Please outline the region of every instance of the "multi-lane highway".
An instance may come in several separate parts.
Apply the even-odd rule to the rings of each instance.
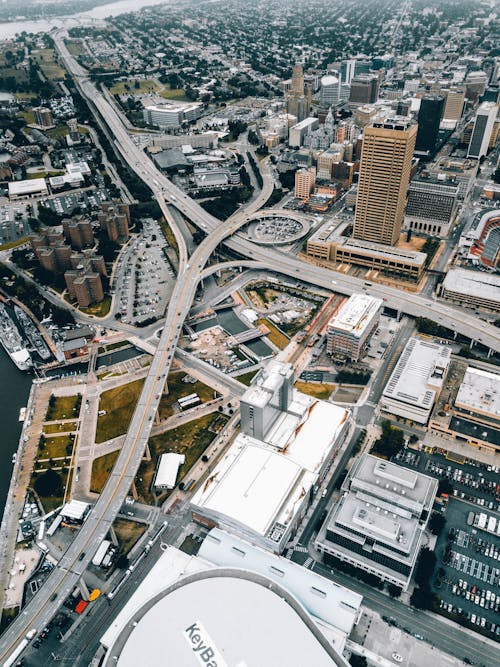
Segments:
[[[251,215],[262,207],[272,191],[273,181],[268,163],[263,164],[264,187],[257,197],[223,223],[209,214],[165,177],[133,142],[114,107],[87,78],[87,74],[70,55],[64,44],[64,35],[60,32],[54,35],[56,45],[67,68],[72,73],[81,92],[106,124],[125,160],[151,189],[174,233],[179,247],[179,269],[177,282],[170,301],[162,333],[122,448],[109,480],[85,523],[42,588],[0,638],[0,663],[4,662],[30,629],[41,630],[50,620],[82,575],[121,507],[139,467],[172,361],[180,333],[208,259],[219,244],[224,241],[234,251],[269,269],[346,294],[369,288],[369,292],[385,299],[387,305],[412,315],[425,315],[454,330],[481,341],[493,349],[500,350],[500,331],[471,316],[460,313],[454,308],[395,289],[365,283],[361,280],[307,264],[274,249],[259,247],[237,235],[238,230],[246,223]],[[168,209],[167,202],[175,206],[194,224],[208,235],[189,257],[183,236]]]

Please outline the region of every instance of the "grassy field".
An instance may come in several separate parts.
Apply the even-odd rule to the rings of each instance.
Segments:
[[[65,41],[66,45],[70,54],[76,57],[85,53],[85,49],[82,43],[77,41],[67,40]]]
[[[264,318],[260,318],[256,321],[256,325],[263,325],[267,327],[270,331],[267,337],[276,347],[281,350],[285,349],[289,342],[289,338],[276,327],[273,323],[268,320]]]
[[[174,414],[173,406],[178,399],[193,393],[197,393],[203,403],[210,401],[214,398],[214,389],[199,381],[191,383],[181,381],[187,376],[184,372],[176,372],[170,374],[167,381],[168,393],[164,393],[160,401],[159,412],[160,419],[165,419]]]
[[[241,375],[236,376],[236,379],[247,386],[250,386],[251,381],[259,371],[257,370],[253,370],[255,371],[250,371]]]
[[[53,434],[69,432],[75,431],[77,427],[77,422],[65,422],[61,423],[47,424],[43,426],[43,430],[44,434]]]
[[[54,397],[53,403],[49,406],[46,414],[45,421],[56,421],[62,419],[70,419],[78,416],[79,412],[79,407],[81,403],[81,395],[77,393],[77,395]]]
[[[94,316],[100,318],[105,317],[109,312],[111,305],[112,300],[110,295],[106,295],[102,301],[98,303],[92,305],[87,308],[80,308],[80,310],[86,314]]]
[[[296,381],[294,387],[299,391],[303,393],[318,399],[327,400],[331,394],[334,390],[336,385],[332,384],[328,384],[312,383],[300,381]]]
[[[142,461],[136,479],[136,486],[138,494],[147,502],[151,502],[155,499],[150,491],[157,464],[157,458],[164,453],[173,452],[184,454],[186,458],[185,462],[179,469],[178,483],[188,474],[190,469],[211,443],[227,421],[227,417],[218,413],[213,413],[151,438],[149,442],[152,457],[150,461]]]
[[[160,226],[169,246],[173,249],[177,256],[179,256],[179,251],[177,241],[170,227],[163,217],[159,220]]]
[[[135,80],[131,79],[131,80],[117,82],[109,89],[111,94],[116,94],[121,95],[129,93],[130,94],[141,94],[154,92],[158,92],[161,88],[156,81],[145,79],[146,80],[140,79]]]
[[[100,443],[123,434],[127,431],[130,422],[138,399],[143,386],[144,380],[141,379],[112,389],[105,392],[100,396],[99,410],[105,410],[106,414],[98,417],[96,436],[96,443]]]
[[[22,111],[18,113],[18,116],[23,119],[26,124],[33,124],[35,120],[34,117],[34,112]]]
[[[70,450],[69,452],[69,447],[73,445],[73,442],[68,435],[48,437],[45,440],[45,446],[43,449],[39,449],[37,459],[50,459],[61,458],[72,455]]]
[[[42,49],[32,52],[34,59],[38,62],[43,73],[47,78],[52,81],[65,79],[66,71],[57,63],[55,51],[49,48],[47,49]]]
[[[90,486],[90,491],[96,493],[101,493],[101,492],[105,485],[119,454],[119,450],[94,459],[92,466],[92,470]]]
[[[113,524],[113,527],[120,545],[121,552],[125,554],[129,552],[146,530],[146,525],[120,518],[117,518]]]
[[[174,100],[180,102],[189,102],[190,100],[186,96],[183,89],[171,89],[167,86],[158,94],[162,97],[168,100]]]
[[[57,471],[61,479],[62,494],[57,496],[39,496],[42,503],[44,512],[47,513],[61,506],[63,502],[64,496],[64,491],[68,483],[68,477],[69,473],[67,469],[61,471]],[[32,489],[37,475],[33,474],[29,485]]]
[[[0,250],[6,250],[18,247],[18,246],[22,245],[28,241],[28,237],[26,236],[18,239],[18,240],[7,243],[0,245]]]
[[[62,141],[66,136],[69,132],[67,125],[61,125],[54,128],[47,130],[46,131],[47,136],[57,141]]]

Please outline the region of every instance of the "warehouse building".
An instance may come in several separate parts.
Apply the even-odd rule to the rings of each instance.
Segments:
[[[365,453],[355,463],[340,489],[344,492],[339,501],[335,504],[320,531],[315,543],[316,547],[323,554],[326,564],[330,555],[353,565],[403,589],[407,589],[421,548],[423,534],[427,525],[438,487],[439,480]]]
[[[451,347],[412,337],[406,345],[384,389],[380,403],[380,407],[382,411],[422,424],[427,424],[435,402],[443,385],[450,364],[451,354]]]
[[[364,294],[353,294],[339,309],[331,319],[327,327],[327,354],[342,354],[354,361],[358,361],[363,355],[371,337],[378,325],[383,304],[383,300]]]
[[[176,485],[179,468],[185,461],[185,455],[178,454],[173,452],[169,452],[160,456],[154,484],[155,489],[164,490],[173,489]]]
[[[349,435],[351,428],[350,411],[333,404],[317,400],[293,390],[293,370],[291,365],[274,361],[263,371],[240,399],[241,419],[241,432],[208,478],[191,500],[193,519],[208,527],[218,526],[269,550],[280,553],[295,532],[312,501],[315,493],[330,468],[334,456]]]
[[[17,199],[25,197],[35,197],[49,194],[46,181],[44,178],[34,178],[20,181],[8,182],[8,191],[9,199]]]

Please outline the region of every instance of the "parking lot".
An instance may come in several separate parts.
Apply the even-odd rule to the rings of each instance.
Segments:
[[[403,466],[415,469],[448,482],[449,486],[449,500],[445,510],[446,526],[437,541],[435,552],[437,559],[434,584],[434,590],[440,599],[439,608],[441,613],[490,637],[500,638],[500,624],[497,619],[500,608],[500,535],[489,533],[479,528],[478,521],[473,519],[480,513],[495,517],[499,506],[500,486],[498,482],[498,468],[469,459],[462,464],[448,460],[442,454],[421,452],[405,448],[393,460]]]
[[[457,498],[471,502],[485,510],[498,511],[500,496],[499,468],[494,466],[481,463],[469,459],[462,464],[445,458],[445,456],[439,453],[428,454],[424,452],[417,452],[411,448],[401,451],[393,460],[401,465],[412,468],[435,477],[448,480],[450,487],[450,494]]]
[[[158,319],[163,316],[175,281],[175,275],[165,255],[164,250],[168,245],[156,221],[148,219],[144,221],[142,231],[128,243],[118,259],[114,284],[116,299],[115,309],[121,316],[121,320],[125,323],[137,324],[152,319]]]
[[[500,638],[499,612],[500,608],[500,538],[497,534],[493,535],[466,523],[471,511],[471,504],[454,499],[450,499],[446,512],[446,528],[439,538],[436,547],[436,555],[438,559],[436,592],[441,599],[440,608],[444,614],[463,622],[491,637]]]

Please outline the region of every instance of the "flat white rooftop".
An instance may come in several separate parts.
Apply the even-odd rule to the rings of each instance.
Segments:
[[[40,192],[42,193],[47,192],[47,185],[44,178],[35,178],[21,181],[9,182],[8,187],[9,196],[20,196],[34,194]]]
[[[444,280],[443,285],[444,289],[467,296],[476,297],[489,300],[500,303],[500,276],[482,271],[475,271],[458,268],[449,270]]]
[[[451,354],[450,347],[436,344],[428,341],[415,338],[410,338],[403,351],[391,375],[383,393],[384,397],[431,411],[437,392],[440,388],[450,362]]]
[[[493,419],[500,420],[500,374],[495,373],[471,367],[468,367],[466,371],[455,400],[455,405],[460,408],[473,412],[492,417]]]
[[[359,338],[365,333],[366,329],[372,325],[374,320],[377,316],[383,304],[382,299],[377,298],[362,294],[353,294],[345,301],[337,312],[331,319],[328,325],[329,329],[340,331],[355,337]]]
[[[289,523],[302,499],[302,491],[311,487],[315,477],[303,470],[299,464],[267,447],[260,445],[256,440],[244,435],[239,435],[215,470],[193,497],[191,503],[195,508],[226,517],[262,536],[266,535],[275,521],[282,519],[282,523]]]
[[[84,502],[73,499],[64,505],[60,513],[64,517],[70,519],[78,520],[82,520],[84,516],[90,506],[89,503]]]
[[[160,487],[175,488],[179,468],[185,461],[185,456],[177,453],[170,452],[161,455],[155,479],[155,486]]]

